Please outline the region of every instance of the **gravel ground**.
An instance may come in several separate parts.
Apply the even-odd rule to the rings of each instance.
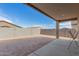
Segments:
[[[43,37],[35,37],[31,38],[27,38],[19,39],[10,40],[6,40],[0,41],[0,56],[26,56],[36,50],[40,48],[48,43],[53,40],[53,38]]]

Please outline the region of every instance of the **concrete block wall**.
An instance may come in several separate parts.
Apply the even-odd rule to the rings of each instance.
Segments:
[[[40,33],[44,35],[56,36],[56,29],[41,29]],[[70,34],[68,33],[69,29],[60,29],[59,32],[59,36],[64,37],[70,37]]]
[[[24,37],[31,36],[40,35],[40,28],[20,28],[22,29],[18,28],[0,28],[0,40],[3,39],[10,39],[11,37],[11,39],[15,38]]]

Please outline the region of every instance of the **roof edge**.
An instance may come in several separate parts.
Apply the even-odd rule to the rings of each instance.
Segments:
[[[32,4],[31,3],[27,3],[27,5],[29,5],[31,7],[39,11],[39,12],[43,13],[45,15],[56,21],[56,19],[44,12],[42,10],[36,7]],[[26,3],[25,3],[26,4]]]
[[[23,27],[16,25],[12,23],[10,23],[6,21],[2,21],[4,20],[0,21],[1,22],[5,22],[14,26],[21,28],[23,28]]]

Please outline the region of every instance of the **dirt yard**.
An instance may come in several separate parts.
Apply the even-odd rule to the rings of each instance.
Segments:
[[[28,38],[20,39],[6,40],[0,41],[0,56],[26,56],[36,50],[42,47],[53,40],[53,38],[43,37],[35,37],[31,38]]]

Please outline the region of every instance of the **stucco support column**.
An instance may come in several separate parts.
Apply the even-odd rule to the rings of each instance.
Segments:
[[[59,23],[60,22],[56,21],[56,39],[59,39]]]

